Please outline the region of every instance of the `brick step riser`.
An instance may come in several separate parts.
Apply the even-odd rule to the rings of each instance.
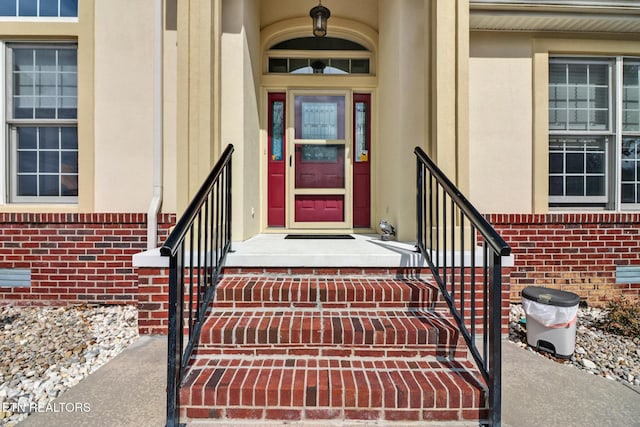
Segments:
[[[213,357],[218,356],[249,357],[333,357],[356,358],[420,358],[435,357],[459,360],[468,358],[468,350],[461,344],[453,348],[449,346],[422,346],[418,347],[404,346],[391,349],[380,349],[380,347],[360,346],[343,347],[339,346],[289,346],[285,347],[271,346],[257,346],[249,347],[245,345],[212,345],[198,347],[195,357]]]
[[[262,410],[280,410],[291,414],[298,413],[293,419],[312,418],[304,411],[315,410],[333,411],[333,418],[352,418],[345,415],[344,411],[367,413],[377,413],[376,419],[388,419],[386,412],[401,414],[404,420],[426,420],[424,412],[449,412],[458,416],[457,420],[465,419],[463,413],[473,414],[476,419],[485,407],[485,395],[482,385],[463,367],[453,368],[433,362],[368,361],[346,366],[344,361],[336,360],[325,361],[328,367],[295,366],[301,361],[281,360],[273,366],[252,367],[253,361],[214,361],[214,366],[196,365],[187,381],[190,386],[182,389],[181,398],[192,410],[185,413],[190,418],[226,416],[220,413],[212,414],[211,409],[236,409],[252,407],[257,411],[244,416],[253,419],[271,418]]]
[[[347,314],[340,311],[268,311],[210,312],[201,333],[200,346],[231,344],[262,345],[266,344],[279,345],[376,345],[386,347],[413,345],[418,346],[460,344],[460,335],[443,313],[419,311],[414,312],[394,311],[372,311],[354,311]]]
[[[236,327],[232,329],[223,328],[204,331],[201,337],[200,346],[233,344],[242,345],[336,345],[351,345],[403,346],[412,345],[417,346],[440,345],[445,346],[460,343],[457,336],[453,337],[446,331],[415,331],[401,330],[380,332],[372,329],[363,330],[359,332],[332,329],[313,328],[292,330],[285,328],[265,328],[259,329],[251,327]]]
[[[294,305],[314,304],[319,305],[335,304],[339,306],[346,304],[383,305],[394,306],[428,308],[438,306],[447,307],[436,285],[419,282],[403,282],[388,280],[362,280],[348,279],[326,282],[318,279],[301,281],[293,280],[282,280],[254,279],[243,277],[226,278],[217,287],[214,300],[216,304],[239,304],[246,303],[265,304],[282,303]]]

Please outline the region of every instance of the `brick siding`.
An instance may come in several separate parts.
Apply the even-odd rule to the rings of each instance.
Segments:
[[[640,300],[640,283],[628,284],[616,284],[616,266],[640,265],[640,214],[611,213],[559,214],[498,214],[486,215],[488,219],[512,247],[516,263],[510,274],[511,301],[520,301],[522,289],[528,286],[541,286],[559,289],[576,293],[589,304],[597,306],[623,296],[633,300]]]
[[[82,303],[117,304],[135,304],[138,293],[138,275],[132,265],[132,255],[146,249],[146,213],[56,214],[0,213],[0,268],[20,268],[31,269],[31,287],[0,287],[0,302],[27,305],[62,305]],[[163,241],[168,234],[168,230],[175,222],[175,214],[160,214],[159,219],[159,241]]]

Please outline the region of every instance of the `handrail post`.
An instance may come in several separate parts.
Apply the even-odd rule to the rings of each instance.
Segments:
[[[491,283],[490,294],[489,327],[489,351],[490,355],[488,363],[489,371],[489,394],[490,422],[493,427],[500,427],[501,423],[501,411],[502,353],[501,347],[502,325],[502,287],[501,256],[492,250],[492,255],[489,263],[490,285]]]
[[[170,256],[169,286],[168,329],[168,350],[167,373],[167,390],[166,427],[179,427],[179,393],[180,373],[181,369],[180,364],[180,350],[176,340],[183,339],[177,330],[178,302],[178,272],[176,256]]]

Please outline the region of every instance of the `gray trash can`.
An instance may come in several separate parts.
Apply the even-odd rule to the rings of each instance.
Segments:
[[[577,315],[580,298],[574,293],[541,287],[526,287],[522,292],[522,302],[526,317],[527,343],[538,350],[546,351],[560,358],[570,358],[575,349]]]

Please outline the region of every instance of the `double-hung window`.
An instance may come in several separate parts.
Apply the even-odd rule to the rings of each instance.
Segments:
[[[52,17],[56,18],[63,17],[78,17],[78,0],[0,0],[0,16],[5,17]]]
[[[638,81],[640,62],[631,58],[613,57],[609,58],[552,58],[549,64],[549,203],[551,207],[576,207],[610,209],[634,209],[640,206],[640,86]]]
[[[76,203],[78,192],[78,144],[77,121],[77,45],[57,44],[38,44],[6,44],[6,91],[7,103],[6,120],[8,132],[8,202],[17,203]]]

